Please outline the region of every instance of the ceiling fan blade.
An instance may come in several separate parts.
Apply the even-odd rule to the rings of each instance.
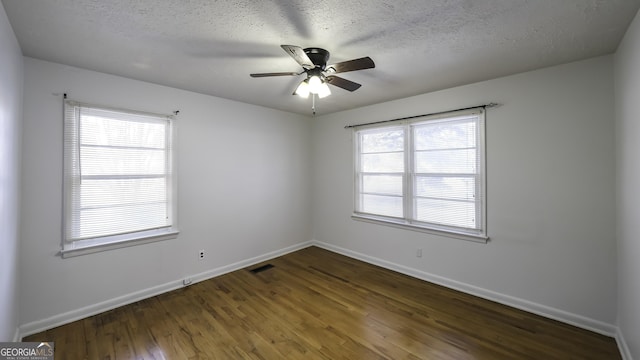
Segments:
[[[281,45],[282,48],[298,63],[305,69],[310,69],[316,67],[310,59],[301,47],[292,45]]]
[[[262,77],[281,76],[294,76],[299,75],[302,73],[292,72],[278,72],[274,73],[254,73],[249,75],[252,77]]]
[[[327,66],[326,69],[334,73],[340,73],[358,70],[364,69],[375,68],[375,64],[373,60],[369,57],[365,57],[356,59],[342,62]]]
[[[326,77],[326,81],[330,84],[344,89],[350,91],[354,91],[361,87],[361,84],[336,76],[331,75]]]

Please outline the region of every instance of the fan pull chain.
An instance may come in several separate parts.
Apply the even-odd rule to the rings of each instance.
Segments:
[[[316,94],[312,94],[312,113],[314,117],[316,115],[315,104],[315,98]]]

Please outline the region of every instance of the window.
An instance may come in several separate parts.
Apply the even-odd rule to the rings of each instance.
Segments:
[[[355,157],[355,209],[354,218],[454,236],[477,241],[486,241],[484,140],[484,109],[477,109],[472,111],[457,112],[431,117],[422,117],[408,121],[359,127],[354,131]]]
[[[172,117],[98,107],[65,100],[64,125],[64,234],[62,255],[66,257],[113,248],[177,237],[176,199],[176,175],[174,170],[173,151],[174,121]]]

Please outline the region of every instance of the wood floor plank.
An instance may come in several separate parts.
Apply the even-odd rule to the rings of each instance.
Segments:
[[[310,247],[269,261],[273,267],[257,272],[248,271],[264,264],[237,271],[27,337],[23,341],[56,341],[56,359],[304,359],[437,359],[444,360],[483,359],[621,359],[614,339],[400,274],[314,247]]]

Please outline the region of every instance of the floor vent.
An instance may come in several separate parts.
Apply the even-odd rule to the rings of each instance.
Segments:
[[[250,270],[250,272],[254,273],[255,274],[259,273],[274,267],[272,264],[266,264]]]

